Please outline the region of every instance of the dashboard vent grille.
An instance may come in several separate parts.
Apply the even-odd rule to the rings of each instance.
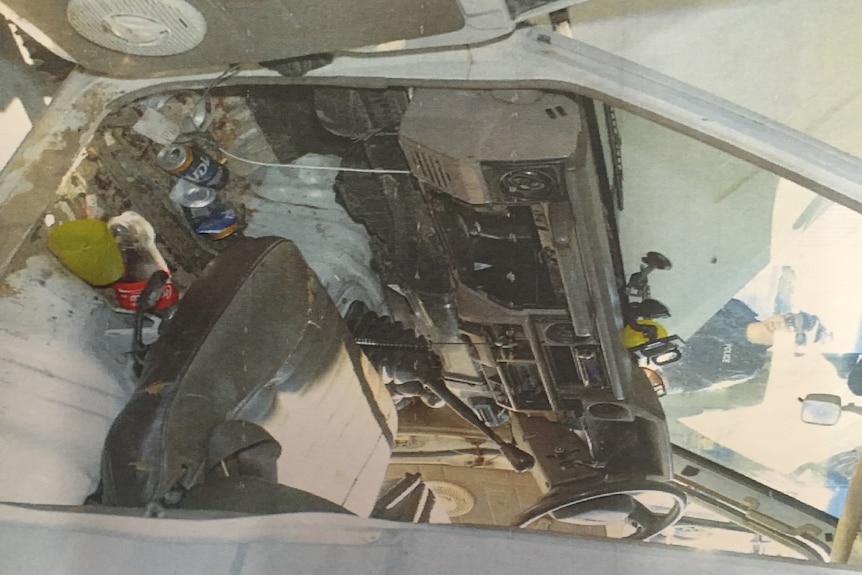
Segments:
[[[420,179],[427,182],[444,191],[448,191],[451,187],[453,179],[446,166],[435,156],[418,149],[414,149],[410,155],[410,159],[412,166],[414,175]]]

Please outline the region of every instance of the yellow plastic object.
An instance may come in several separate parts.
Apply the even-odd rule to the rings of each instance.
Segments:
[[[626,349],[632,349],[649,342],[645,335],[629,326],[625,326],[622,333],[622,343]],[[660,339],[668,337],[668,331],[660,324],[652,320],[644,319],[637,320],[638,325],[647,325],[657,327],[657,338]]]
[[[91,285],[100,286],[111,284],[123,275],[122,255],[106,223],[100,220],[82,219],[63,223],[51,229],[48,235],[48,248],[70,271]]]

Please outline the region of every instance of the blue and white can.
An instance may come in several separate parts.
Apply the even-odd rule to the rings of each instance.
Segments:
[[[168,145],[157,154],[157,162],[160,167],[170,173],[190,182],[217,190],[225,187],[229,177],[229,171],[226,166],[216,161],[204,151],[185,145]]]

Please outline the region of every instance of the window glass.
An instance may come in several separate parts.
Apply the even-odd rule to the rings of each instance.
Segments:
[[[646,250],[657,250],[673,261],[673,269],[651,275],[652,296],[666,304],[672,315],[662,322],[686,341],[680,361],[659,368],[668,392],[663,398],[673,442],[837,517],[841,511],[847,484],[858,459],[857,451],[862,435],[862,385],[862,300],[859,296],[862,272],[862,215],[766,171],[641,119],[621,114],[626,170],[626,207],[621,217],[622,248],[629,272]]]

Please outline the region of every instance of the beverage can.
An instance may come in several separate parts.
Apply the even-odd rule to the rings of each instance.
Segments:
[[[115,282],[112,286],[120,308],[132,311],[137,310],[137,303],[140,296],[147,283],[147,280],[127,282],[122,279]],[[158,300],[154,308],[155,312],[169,307],[179,301],[179,293],[172,281],[168,280],[165,284]]]
[[[108,225],[120,249],[123,261],[123,275],[112,286],[120,308],[132,311],[137,310],[137,302],[143,290],[153,273],[160,269],[170,273],[167,264],[155,244],[155,232],[151,224],[136,212],[128,211],[109,220]],[[179,301],[179,293],[172,281],[168,279],[155,306],[156,311],[169,307]]]
[[[183,213],[195,233],[206,236],[213,240],[218,240],[227,237],[235,232],[237,228],[237,218],[236,213],[217,198],[202,207],[183,207]]]
[[[187,181],[217,190],[225,187],[229,177],[229,171],[226,166],[217,162],[208,154],[200,149],[185,145],[172,144],[163,148],[157,155],[157,163],[164,170]]]
[[[176,184],[170,193],[170,198],[181,207],[190,208],[201,208],[207,206],[215,200],[217,195],[216,191],[212,188],[199,185],[180,179]]]

